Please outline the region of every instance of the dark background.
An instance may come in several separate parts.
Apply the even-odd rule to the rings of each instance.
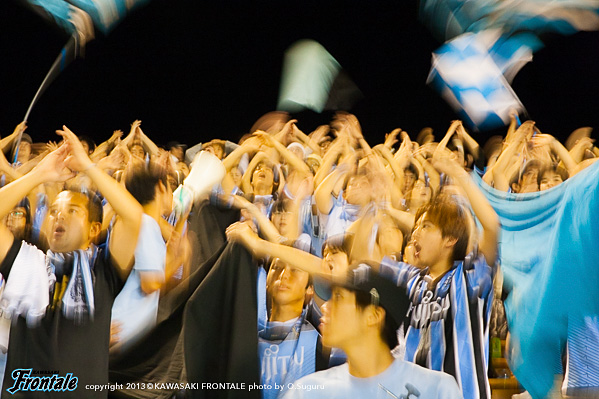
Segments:
[[[141,119],[144,131],[159,144],[175,139],[190,144],[215,138],[237,139],[248,130],[258,117],[276,107],[284,50],[298,39],[308,38],[318,41],[336,58],[363,93],[363,97],[351,111],[358,116],[368,140],[373,144],[382,141],[385,133],[398,126],[415,136],[423,126],[432,126],[439,138],[456,114],[425,83],[430,66],[431,52],[440,45],[417,19],[417,2],[405,0],[351,1],[246,1],[154,0],[135,11],[107,36],[98,35],[87,47],[85,57],[74,62],[63,72],[37,103],[29,119],[28,133],[37,141],[55,139],[54,131],[64,123],[78,134],[87,134],[100,143],[116,129],[127,131],[133,119]],[[543,37],[546,47],[515,77],[513,88],[541,130],[563,139],[576,127],[599,126],[599,78],[599,33],[593,32],[566,37],[554,36]],[[34,94],[68,37],[59,29],[15,1],[1,0],[0,5],[0,135],[5,136],[21,121]],[[306,111],[297,115],[300,127],[307,132],[330,119],[331,114]],[[495,132],[478,132],[475,137],[483,141]]]

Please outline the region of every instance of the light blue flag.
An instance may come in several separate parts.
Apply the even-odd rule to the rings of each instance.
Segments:
[[[540,192],[523,194],[504,193],[489,187],[477,175],[473,175],[500,218],[502,228],[499,246],[501,266],[506,287],[511,291],[505,303],[511,339],[512,349],[509,354],[510,366],[516,377],[535,399],[544,398],[553,384],[555,371],[559,369],[562,351],[567,338],[567,319],[599,315],[599,224],[596,219],[599,214],[599,163],[595,163],[586,169],[552,189]]]
[[[440,47],[433,55],[432,66],[427,82],[446,100],[469,126],[476,129],[494,128],[508,123],[510,110],[523,111],[524,107],[512,89],[506,76],[513,77],[520,68],[532,59],[532,51],[528,45],[523,42],[508,41],[503,39],[498,31],[487,31],[476,34],[469,33],[461,35]]]
[[[433,54],[433,63],[428,81],[471,127],[478,130],[495,128],[509,123],[509,110],[525,111],[510,85],[512,80],[521,67],[531,60],[533,53],[544,46],[538,35],[550,32],[567,35],[583,30],[589,31],[599,29],[599,0],[422,0],[420,4],[419,17],[438,39],[447,42]]]

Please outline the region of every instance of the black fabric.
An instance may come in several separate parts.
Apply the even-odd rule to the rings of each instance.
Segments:
[[[0,272],[3,276],[6,281],[8,277],[13,264],[20,249],[22,241],[14,239],[13,238],[13,242],[0,266]]]
[[[184,337],[185,361],[188,380],[193,383],[223,383],[244,383],[248,385],[260,383],[257,330],[257,296],[256,287],[257,269],[248,250],[237,244],[228,244],[222,255],[187,303],[184,319]],[[261,390],[234,389],[212,390],[198,389],[188,392],[188,398],[238,398],[261,399]]]
[[[21,317],[12,325],[2,394],[1,398],[106,398],[106,392],[96,392],[84,389],[87,384],[108,384],[108,353],[112,304],[123,286],[123,282],[118,275],[110,257],[107,261],[101,252],[96,259],[93,272],[95,276],[94,293],[95,312],[93,321],[87,321],[78,326],[71,320],[64,318],[60,306],[53,310],[49,307],[40,325],[34,328],[27,327],[25,320]],[[77,388],[71,392],[38,392],[20,391],[12,395],[5,390],[15,384],[11,375],[14,370],[19,368],[57,372],[61,376],[69,373],[78,378]],[[2,265],[3,272],[6,265]]]
[[[184,307],[190,298],[221,256],[226,244],[225,230],[232,223],[239,220],[239,211],[218,208],[205,201],[195,204],[189,219],[188,235],[192,249],[189,278],[174,288],[160,299],[156,327],[145,337],[125,353],[111,355],[110,363],[110,382],[122,384],[126,388],[128,383],[144,382],[185,383],[183,340],[182,333]],[[109,393],[109,398],[170,398],[177,389],[140,389],[123,389]]]

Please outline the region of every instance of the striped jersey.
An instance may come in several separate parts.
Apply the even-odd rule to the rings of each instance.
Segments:
[[[491,399],[487,374],[489,355],[489,322],[492,305],[494,268],[490,267],[482,255],[476,257],[471,254],[463,261],[455,262],[452,268],[434,285],[427,269],[423,269],[384,257],[381,265],[380,274],[394,281],[398,286],[405,287],[411,303],[404,328],[405,359],[430,369],[445,372],[454,376],[463,393],[465,399]]]

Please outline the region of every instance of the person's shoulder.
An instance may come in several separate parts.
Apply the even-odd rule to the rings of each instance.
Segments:
[[[403,374],[405,375],[410,374],[413,385],[420,385],[420,387],[428,387],[431,391],[443,393],[443,398],[462,398],[461,393],[454,377],[446,373],[439,371],[429,369],[407,361],[397,359],[396,362],[401,362],[399,366],[403,368]]]
[[[341,365],[307,375],[299,379],[292,383],[287,384],[285,393],[282,399],[314,399],[343,397],[344,389],[348,386],[347,381],[349,373],[347,363]]]
[[[304,386],[322,385],[327,384],[331,384],[335,382],[342,379],[349,374],[348,369],[347,363],[310,374],[294,382],[294,385],[299,387]]]

